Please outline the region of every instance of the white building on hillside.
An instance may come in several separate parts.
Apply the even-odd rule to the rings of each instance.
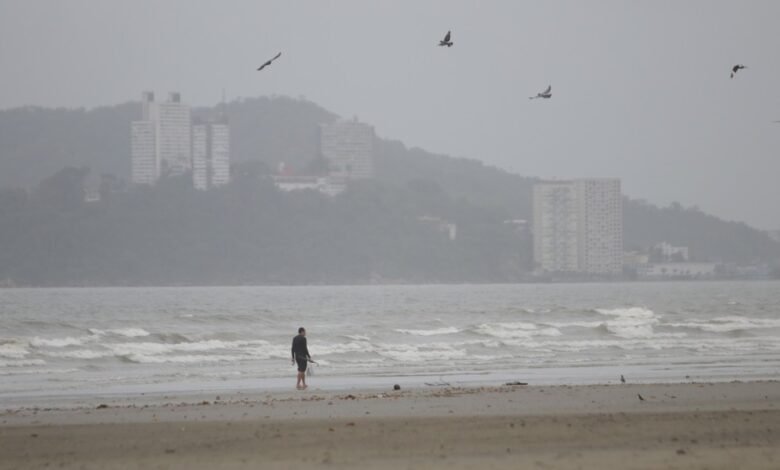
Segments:
[[[533,215],[534,257],[535,262],[541,270],[549,272],[579,272],[578,216],[575,187],[569,182],[546,182],[534,185],[533,190]]]
[[[175,176],[184,174],[192,169],[192,147],[191,124],[191,114],[189,105],[182,103],[180,93],[170,92],[168,102],[152,103],[151,107],[152,113],[151,117],[156,126],[156,148],[161,167],[161,176]]]
[[[573,181],[577,191],[578,219],[578,251],[580,271],[590,274],[617,275],[622,273],[623,257],[623,230],[622,197],[620,180],[612,178],[588,178]]]
[[[135,184],[153,185],[162,177],[183,175],[191,171],[194,186],[199,189],[206,189],[227,184],[230,180],[230,129],[227,121],[223,116],[214,122],[192,125],[190,106],[181,102],[180,94],[175,92],[170,93],[167,102],[155,102],[153,92],[143,92],[142,97],[142,119],[131,123],[131,152],[132,164],[131,181]]]
[[[156,151],[155,132],[155,127],[152,121],[144,120],[131,122],[131,180],[134,184],[147,185],[152,185],[156,183],[160,174],[160,166]]]
[[[569,181],[551,181],[535,184],[533,191],[533,213],[534,259],[539,269],[546,272],[595,274],[612,276],[622,273],[623,255],[622,228],[622,197],[619,179],[601,179],[589,178]]]
[[[230,182],[230,135],[228,123],[224,119],[216,122],[197,123],[192,126],[192,160],[193,182],[196,189],[204,190],[224,185]]]
[[[330,166],[330,175],[350,179],[363,179],[375,177],[374,166],[374,143],[375,135],[373,126],[358,122],[356,119],[351,121],[344,120],[329,124],[320,125],[320,145],[321,155],[326,158]]]

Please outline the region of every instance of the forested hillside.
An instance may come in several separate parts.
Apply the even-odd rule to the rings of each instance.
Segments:
[[[438,155],[391,140],[376,139],[376,180],[352,186],[347,192],[333,199],[314,193],[280,193],[267,176],[282,161],[293,171],[304,175],[318,165],[318,124],[334,121],[337,116],[308,101],[277,97],[245,99],[214,108],[194,109],[194,115],[207,116],[224,112],[230,120],[232,154],[237,170],[229,187],[207,192],[194,191],[185,179],[165,181],[155,188],[106,188],[100,203],[84,204],[82,184],[88,173],[114,175],[117,180],[129,178],[129,123],[140,116],[140,104],[130,103],[91,110],[24,108],[0,111],[0,278],[31,285],[198,283],[448,282],[515,281],[526,279],[532,267],[530,234],[504,222],[510,219],[531,219],[531,189],[535,179],[505,172],[473,160]],[[675,205],[665,208],[626,198],[624,206],[625,249],[645,249],[662,241],[690,247],[694,259],[740,263],[762,262],[775,263],[780,259],[780,245],[758,230]],[[451,241],[418,218],[423,216],[438,217],[458,225],[457,240]]]

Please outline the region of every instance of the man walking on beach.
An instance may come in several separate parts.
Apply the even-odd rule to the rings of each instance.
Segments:
[[[292,343],[292,362],[295,366],[296,362],[298,371],[296,389],[301,390],[306,389],[305,374],[310,357],[309,352],[307,347],[306,332],[305,328],[301,327],[298,330],[298,335],[293,338]]]

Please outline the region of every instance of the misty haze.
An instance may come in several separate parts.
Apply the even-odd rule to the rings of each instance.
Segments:
[[[186,1],[0,1],[0,435],[0,467],[189,468],[325,467],[496,468],[771,468],[780,458],[780,386],[780,184],[780,58],[780,3],[767,1],[535,2]]]

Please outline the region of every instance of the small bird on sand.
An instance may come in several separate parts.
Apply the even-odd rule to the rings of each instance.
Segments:
[[[281,52],[280,52],[277,54],[272,58],[261,65],[257,70],[257,71],[261,71],[262,70],[266,67],[270,65],[272,65],[270,64],[281,56]]]
[[[623,375],[621,373],[620,379],[621,383],[626,383],[626,381]]]
[[[640,401],[645,401],[645,400],[642,396],[642,395],[638,393],[637,395]]]
[[[443,46],[452,47],[453,43],[451,40],[451,31],[448,31],[445,36],[444,39],[439,42],[439,46]]]
[[[732,66],[732,71],[730,77],[731,78],[733,79],[736,74],[740,69],[744,69],[747,68],[746,66],[739,64]]]
[[[551,85],[549,85],[546,90],[542,92],[537,94],[536,96],[529,97],[529,99],[533,99],[542,98],[547,99],[551,98],[552,94],[551,93]]]

